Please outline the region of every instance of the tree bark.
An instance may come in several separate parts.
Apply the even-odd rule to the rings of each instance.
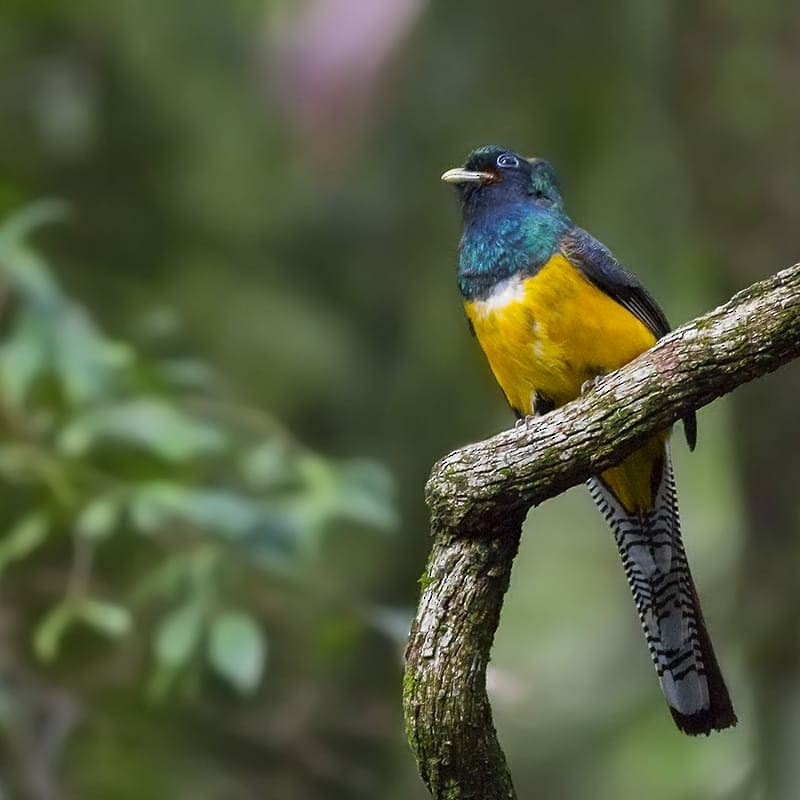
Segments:
[[[493,725],[485,684],[486,667],[526,513],[533,506],[621,461],[652,433],[668,428],[678,419],[748,381],[765,374],[800,355],[800,263],[735,295],[727,304],[678,328],[624,368],[601,378],[587,394],[557,410],[488,439],[453,452],[435,464],[425,492],[431,515],[433,546],[422,584],[421,598],[407,648],[403,698],[408,738],[422,777],[436,800],[506,800],[517,797]]]

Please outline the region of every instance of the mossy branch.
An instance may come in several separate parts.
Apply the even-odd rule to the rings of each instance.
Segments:
[[[403,698],[408,737],[423,779],[436,800],[508,800],[517,797],[493,725],[485,684],[486,667],[525,516],[531,507],[619,462],[649,436],[740,385],[769,372],[800,355],[800,263],[735,295],[727,304],[678,328],[633,362],[601,379],[589,393],[560,409],[491,438],[453,452],[435,464],[425,492],[431,515],[433,545],[407,650]]]

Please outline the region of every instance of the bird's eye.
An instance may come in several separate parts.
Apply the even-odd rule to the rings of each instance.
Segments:
[[[504,153],[497,158],[497,166],[504,168],[514,168],[519,166],[519,161],[517,157],[513,155],[508,153]]]

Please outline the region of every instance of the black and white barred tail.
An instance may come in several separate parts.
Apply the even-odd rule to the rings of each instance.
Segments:
[[[676,495],[668,445],[665,445],[664,460],[653,509],[629,513],[600,478],[589,479],[588,486],[593,499],[611,526],[663,692],[678,728],[691,736],[735,726],[737,720],[709,638],[681,539]]]

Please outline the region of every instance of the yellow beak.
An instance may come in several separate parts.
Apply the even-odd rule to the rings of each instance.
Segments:
[[[453,184],[470,183],[482,183],[480,184],[490,183],[496,180],[495,176],[491,173],[487,172],[470,171],[463,168],[454,168],[448,170],[441,175],[441,180],[447,183]]]

